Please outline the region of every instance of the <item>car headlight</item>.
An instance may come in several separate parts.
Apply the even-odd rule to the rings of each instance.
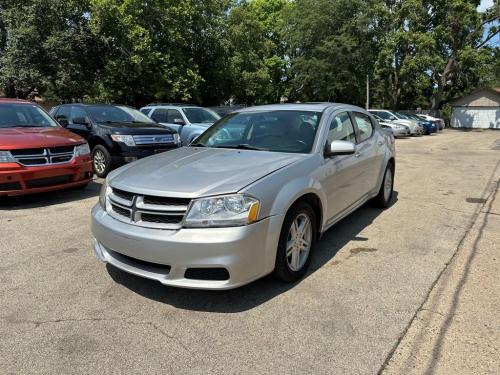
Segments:
[[[10,152],[11,151],[0,151],[0,163],[15,163],[16,161]]]
[[[184,220],[184,227],[215,227],[238,226],[246,225],[257,221],[260,206],[260,202],[256,198],[241,194],[222,196],[209,198],[205,198],[193,200]]]
[[[106,179],[102,184],[100,191],[99,200],[99,202],[103,210],[107,211],[107,207],[108,203],[107,197],[111,190]]]
[[[83,144],[79,145],[76,146],[75,151],[75,156],[82,156],[90,154],[90,148],[87,142]]]
[[[173,136],[174,143],[179,144],[180,142],[180,137],[178,133],[174,133]]]
[[[126,135],[112,134],[111,137],[113,141],[119,142],[123,143],[128,146],[135,146],[135,142],[132,135]]]

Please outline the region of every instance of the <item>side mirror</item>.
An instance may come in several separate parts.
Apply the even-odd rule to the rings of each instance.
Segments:
[[[185,123],[183,119],[181,118],[175,118],[174,120],[174,124],[183,125],[185,125]]]
[[[67,127],[68,126],[68,122],[67,118],[63,116],[60,116],[55,118],[59,124],[63,127]]]
[[[89,120],[85,117],[76,117],[78,118],[74,118],[73,121],[74,124],[85,125],[87,128],[91,126],[90,125]]]
[[[356,150],[355,148],[355,144],[351,142],[346,141],[336,140],[337,141],[333,141],[329,146],[329,150],[327,145],[325,152],[325,156],[344,155],[354,154]]]

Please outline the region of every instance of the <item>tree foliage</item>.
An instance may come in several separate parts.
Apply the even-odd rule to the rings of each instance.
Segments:
[[[1,0],[0,5],[0,90],[9,96],[28,97],[35,89],[47,98],[64,102],[78,100],[116,102],[140,105],[150,101],[186,101],[209,105],[220,104],[229,100],[249,104],[271,103],[287,97],[292,101],[334,101],[365,105],[365,79],[370,79],[372,104],[379,106],[398,108],[432,107],[438,109],[451,98],[480,86],[500,84],[500,64],[499,39],[498,2],[484,14],[477,11],[478,0],[134,0]]]

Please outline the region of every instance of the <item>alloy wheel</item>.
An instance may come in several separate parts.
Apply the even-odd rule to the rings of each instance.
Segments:
[[[293,221],[289,230],[286,248],[286,260],[289,268],[293,271],[299,271],[304,266],[307,261],[311,247],[312,239],[312,227],[310,218],[304,213],[300,213]]]
[[[384,183],[384,199],[388,202],[390,199],[392,194],[393,182],[392,172],[391,168],[388,168],[385,174]]]
[[[106,168],[106,160],[105,156],[103,152],[99,150],[96,150],[94,154],[93,161],[95,171],[100,174],[104,173],[104,172]]]

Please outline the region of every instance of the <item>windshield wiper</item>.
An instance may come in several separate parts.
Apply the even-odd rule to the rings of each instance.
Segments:
[[[214,146],[217,148],[221,148],[240,149],[250,150],[263,151],[267,151],[267,149],[257,147],[249,145],[250,144],[239,144],[237,145],[226,145]]]
[[[207,147],[205,144],[201,143],[193,143],[195,144],[190,144],[189,147]]]

